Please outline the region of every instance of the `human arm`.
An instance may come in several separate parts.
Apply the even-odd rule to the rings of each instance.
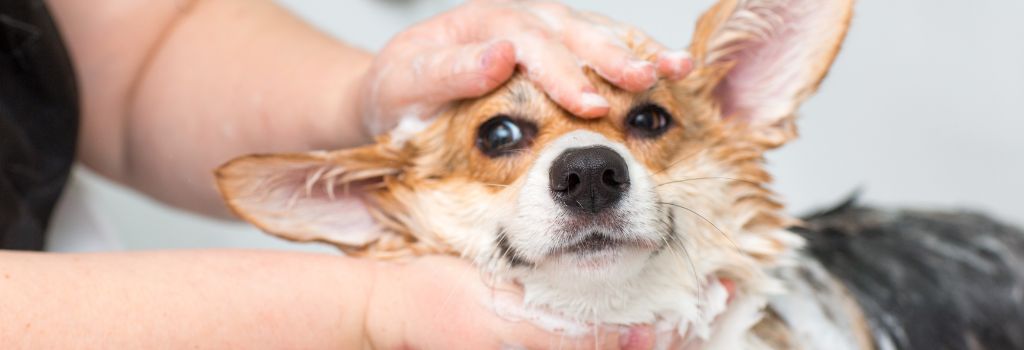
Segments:
[[[157,344],[170,348],[348,348],[346,341],[361,339],[363,301],[372,280],[369,262],[323,255],[209,250],[193,251],[87,254],[18,253],[0,251],[0,342],[6,348],[147,348]]]
[[[348,147],[365,141],[354,110],[355,86],[370,63],[372,55],[339,42],[313,28],[268,0],[159,0],[155,1],[113,0],[92,1],[54,0],[48,2],[62,31],[78,76],[82,108],[79,155],[84,163],[105,176],[128,185],[168,203],[207,214],[227,214],[212,185],[212,168],[237,155],[249,153]]]
[[[364,143],[373,135],[393,126],[399,117],[412,113],[425,118],[452,100],[482,95],[505,81],[519,64],[558,103],[579,116],[594,117],[607,112],[600,96],[585,95],[591,89],[577,64],[586,62],[610,81],[633,91],[653,84],[656,71],[664,76],[679,77],[687,72],[689,61],[677,54],[665,54],[664,48],[648,39],[647,52],[657,58],[652,66],[624,48],[619,34],[628,33],[640,40],[647,40],[640,32],[595,15],[574,12],[562,5],[540,2],[473,1],[418,25],[398,36],[376,57],[326,36],[268,0],[103,0],[97,1],[49,0],[66,41],[78,75],[83,107],[79,148],[80,159],[93,170],[173,205],[212,215],[227,215],[212,185],[212,168],[240,154],[342,148]]]
[[[595,340],[604,348],[619,348],[620,333],[613,331],[577,338],[541,330],[528,323],[505,320],[487,307],[495,291],[481,282],[479,273],[466,263],[453,258],[431,257],[400,265],[329,255],[252,251],[210,250],[96,254],[59,254],[0,252],[0,345],[12,348],[147,348],[157,344],[170,348],[392,348],[402,344],[436,348],[498,348],[505,344],[544,349],[558,343],[568,348],[594,349]],[[651,341],[643,330],[633,333],[625,348],[640,349],[649,347]]]

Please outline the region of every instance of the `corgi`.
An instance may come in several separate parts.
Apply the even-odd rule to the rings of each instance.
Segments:
[[[660,81],[646,92],[630,93],[614,88],[588,68],[583,68],[610,105],[609,117],[588,121],[566,113],[520,74],[487,96],[458,102],[415,132],[380,136],[374,144],[352,149],[241,157],[217,169],[217,185],[233,212],[265,231],[290,240],[327,242],[354,256],[391,259],[431,254],[448,254],[466,258],[489,276],[521,284],[526,306],[581,323],[654,324],[682,336],[685,348],[720,349],[987,349],[1024,348],[1024,233],[977,215],[875,210],[849,203],[803,220],[788,215],[770,188],[771,177],[764,167],[764,154],[796,137],[795,112],[818,87],[839,51],[852,16],[852,0],[721,0],[699,19],[690,49],[696,63],[693,73],[678,81]]]

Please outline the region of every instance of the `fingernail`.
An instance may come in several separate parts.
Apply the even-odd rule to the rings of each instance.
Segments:
[[[507,41],[498,41],[488,45],[484,50],[481,56],[481,66],[485,69],[491,67],[495,61],[501,56],[502,52],[502,46],[509,44]]]
[[[653,69],[653,65],[651,62],[639,60],[634,60],[629,62],[629,67],[634,70],[637,71],[645,70],[649,69]]]
[[[673,60],[675,61],[690,60],[691,56],[689,52],[684,50],[675,50],[671,51],[665,51],[660,54],[663,59]]]
[[[670,79],[677,80],[686,76],[693,68],[693,61],[689,52],[684,50],[678,50],[676,51],[670,51],[661,53],[659,59],[659,60],[668,61],[671,72]]]
[[[656,72],[654,66],[651,62],[645,61],[630,61],[629,66],[633,71],[637,72],[641,72],[644,74],[649,74],[653,76]]]
[[[585,108],[589,109],[598,108],[608,108],[609,104],[607,100],[602,96],[598,94],[590,92],[584,92],[580,98],[581,105]]]

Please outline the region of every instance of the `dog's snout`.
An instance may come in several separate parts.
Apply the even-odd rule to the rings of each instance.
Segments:
[[[593,213],[597,213],[617,203],[628,189],[630,181],[626,162],[616,151],[603,146],[568,149],[555,159],[550,168],[550,187],[554,198],[568,208]]]

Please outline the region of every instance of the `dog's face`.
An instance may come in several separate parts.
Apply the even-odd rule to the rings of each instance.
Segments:
[[[219,184],[229,204],[238,214],[267,231],[291,239],[328,241],[356,254],[391,257],[431,253],[457,254],[469,258],[488,272],[546,286],[538,300],[621,293],[616,286],[661,283],[694,295],[713,278],[733,279],[740,291],[756,287],[763,275],[762,270],[793,245],[780,230],[790,222],[765,186],[770,179],[762,167],[762,153],[793,137],[792,113],[816,87],[836,54],[850,15],[849,1],[724,1],[703,16],[691,49],[698,66],[690,76],[678,82],[661,81],[646,92],[629,93],[610,86],[593,73],[588,74],[612,107],[608,117],[587,121],[566,113],[523,77],[516,77],[488,96],[456,104],[422,130],[401,141],[385,135],[374,145],[342,151],[240,158],[219,169]],[[621,298],[607,298],[604,306],[586,306],[570,313],[580,317],[601,317],[617,307],[630,307],[626,290]],[[573,301],[546,301],[551,307]]]

